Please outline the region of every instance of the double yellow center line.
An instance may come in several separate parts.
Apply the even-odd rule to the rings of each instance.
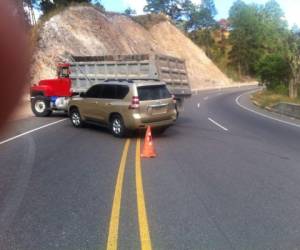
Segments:
[[[118,240],[119,228],[120,212],[122,195],[122,191],[125,171],[127,157],[130,144],[130,139],[127,139],[124,147],[121,159],[116,183],[111,215],[109,229],[107,244],[107,250],[118,250]],[[136,187],[137,203],[138,218],[141,247],[142,250],[150,250],[152,249],[148,222],[144,195],[143,186],[141,166],[140,151],[140,138],[138,138],[136,143],[135,176]]]
[[[130,139],[127,139],[124,147],[120,164],[118,173],[117,178],[114,196],[113,200],[112,211],[110,221],[108,238],[107,245],[107,250],[117,250],[118,236],[119,223],[122,192],[122,191],[125,169],[127,157],[130,143]]]

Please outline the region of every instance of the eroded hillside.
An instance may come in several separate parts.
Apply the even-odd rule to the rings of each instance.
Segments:
[[[68,55],[72,54],[77,55],[96,55],[119,54],[152,53],[158,53],[165,54],[185,59],[192,88],[203,88],[217,86],[222,86],[230,84],[230,80],[221,72],[205,54],[202,50],[198,47],[169,21],[167,19],[163,19],[158,22],[145,27],[130,18],[123,15],[111,13],[103,13],[93,7],[83,6],[73,6],[53,17],[43,24],[39,32],[39,38],[34,58],[34,63],[32,68],[33,84],[42,79],[55,77],[57,63],[68,60]]]

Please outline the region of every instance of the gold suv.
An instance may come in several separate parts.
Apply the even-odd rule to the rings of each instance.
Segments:
[[[82,127],[84,123],[88,122],[100,124],[109,127],[112,134],[118,137],[122,137],[130,130],[135,130],[140,128],[144,128],[149,125],[154,128],[158,128],[162,131],[174,123],[177,117],[176,102],[174,98],[170,93],[164,83],[157,81],[138,80],[134,81],[128,80],[107,80],[100,84],[94,85],[84,93],[79,96],[74,97],[70,100],[68,108],[69,114],[72,124],[76,127]]]

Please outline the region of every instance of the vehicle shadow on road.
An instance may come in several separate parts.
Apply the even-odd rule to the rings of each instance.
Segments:
[[[114,138],[113,134],[112,136],[109,129],[109,128],[100,125],[94,124],[85,124],[84,126],[84,130],[85,129],[99,133],[103,134],[108,135]],[[156,129],[152,129],[152,136],[155,138],[164,138],[173,137],[179,134],[177,133],[179,132],[174,131],[173,126],[169,128],[166,131],[162,132]],[[144,139],[146,131],[146,129],[138,129],[140,130],[132,131],[128,131],[128,132],[124,138],[134,139],[139,138]]]
[[[69,117],[67,113],[65,112],[60,112],[56,111],[58,112],[53,112],[50,117],[61,117],[65,118]]]

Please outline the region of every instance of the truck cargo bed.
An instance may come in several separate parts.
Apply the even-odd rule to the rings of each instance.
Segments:
[[[178,96],[187,96],[191,95],[191,91],[188,79],[187,70],[186,71],[185,61],[174,57],[155,54],[139,54],[135,55],[118,55],[96,56],[73,56],[73,60],[70,64],[70,68],[71,72],[70,77],[72,80],[72,88],[73,92],[84,92],[91,86],[102,82],[109,79],[145,80],[158,80],[166,83],[171,93]]]

